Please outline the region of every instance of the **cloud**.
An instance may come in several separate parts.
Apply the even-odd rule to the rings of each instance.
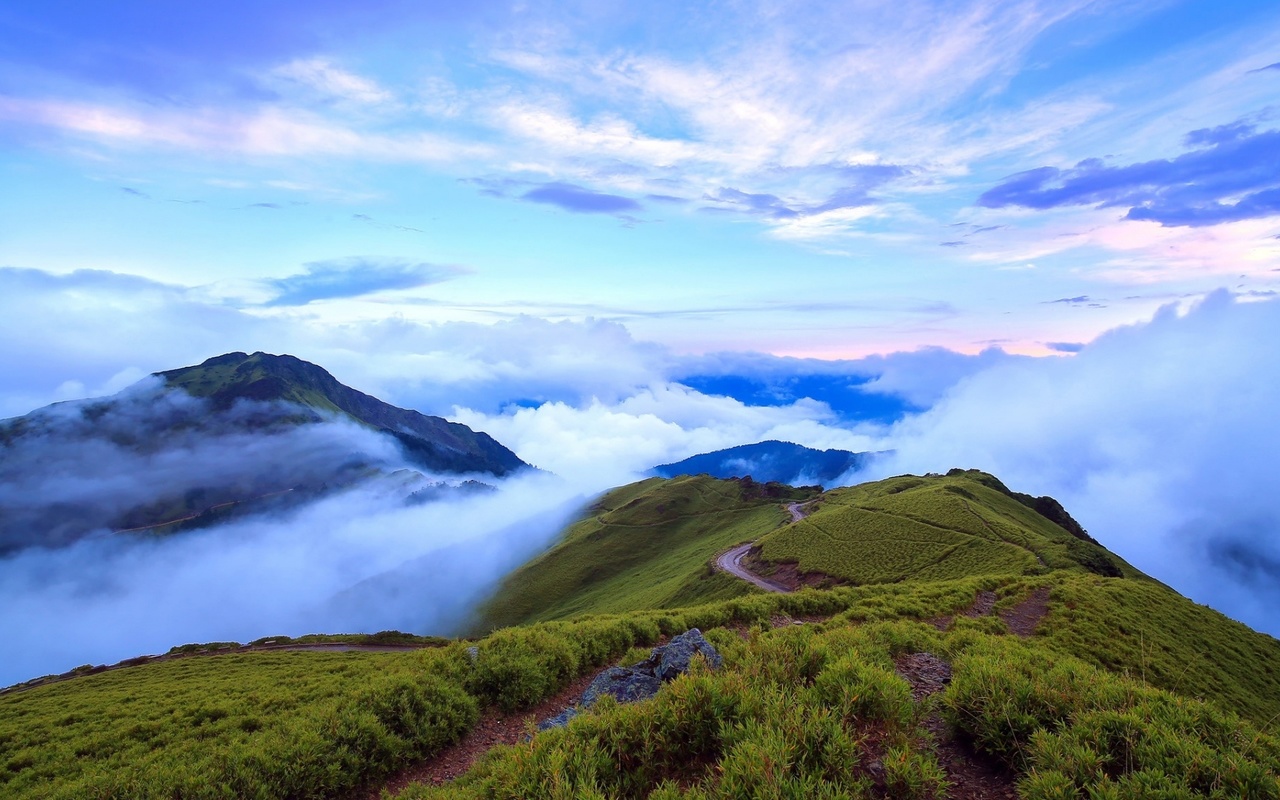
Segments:
[[[1254,125],[1239,122],[1190,132],[1184,144],[1195,149],[1175,158],[1149,161],[1125,166],[1107,166],[1101,159],[1088,159],[1067,170],[1047,166],[1019,173],[979,196],[978,205],[989,208],[1022,207],[1042,210],[1065,206],[1128,207],[1125,219],[1154,221],[1162,225],[1196,227],[1280,215],[1280,130],[1258,131]]]
[[[370,488],[344,492],[288,512],[165,537],[109,536],[82,540],[67,548],[28,550],[0,560],[0,632],[9,647],[0,668],[0,686],[88,664],[108,663],[194,641],[249,641],[263,636],[342,631],[371,633],[392,628],[426,634],[455,635],[502,576],[547,545],[585,502],[579,492],[562,481],[536,475],[504,482],[497,491],[407,507],[397,495]]]
[[[675,383],[655,383],[609,405],[595,400],[576,406],[561,402],[546,403],[533,408],[513,408],[495,416],[460,408],[454,412],[460,422],[486,431],[516,451],[525,461],[579,483],[596,480],[614,486],[634,480],[650,467],[681,460],[692,455],[770,439],[794,442],[819,449],[874,450],[873,439],[838,426],[836,415],[825,404],[804,398],[783,406],[750,406],[729,397],[706,395]]]
[[[1280,61],[1269,65],[1252,70],[1249,71],[1252,73],[1257,73],[1272,70],[1280,70]]]
[[[207,401],[164,389],[160,381],[149,377],[123,391],[112,403],[68,402],[50,406],[26,417],[19,433],[0,452],[0,553],[36,545],[49,546],[68,543],[88,533],[129,525],[124,517],[131,510],[174,502],[196,491],[235,500],[251,487],[259,496],[332,481],[357,463],[370,466],[403,465],[394,441],[346,420],[304,425],[283,424],[279,421],[298,418],[294,407],[247,402],[215,414]]]
[[[554,205],[571,212],[617,214],[622,212],[643,210],[642,206],[631,198],[598,192],[568,183],[553,182],[541,185],[520,195],[520,199],[532,202]]]
[[[1083,350],[1086,345],[1084,343],[1072,342],[1046,342],[1045,345],[1047,348],[1056,352],[1067,353],[1077,353]]]
[[[277,295],[265,304],[271,306],[300,306],[321,300],[356,297],[378,292],[409,289],[442,282],[465,272],[456,267],[410,262],[405,260],[354,256],[340,259],[304,264],[305,272],[266,282]]]
[[[215,106],[187,108],[111,105],[94,102],[45,98],[32,99],[0,95],[0,118],[20,127],[50,128],[75,141],[87,140],[108,146],[135,149],[162,147],[216,157],[253,155],[289,159],[316,156],[397,163],[451,162],[490,155],[491,147],[471,141],[455,140],[428,130],[379,132],[347,120],[334,119],[313,111],[275,105],[228,109]]]
[[[772,174],[793,177],[803,176],[820,185],[834,180],[838,185],[829,194],[825,200],[812,202],[784,199],[774,194],[745,192],[734,188],[722,187],[715,192],[704,195],[704,200],[720,204],[721,209],[732,209],[763,216],[776,220],[790,220],[798,217],[823,215],[832,212],[874,205],[878,202],[871,194],[874,190],[911,173],[907,167],[883,164],[846,165],[819,164],[810,167],[772,170]]]
[[[1044,301],[1044,304],[1060,304],[1077,306],[1080,305],[1086,305],[1093,302],[1092,298],[1086,295],[1065,298],[1061,298],[1050,301]]]
[[[1280,468],[1280,429],[1274,423],[1274,409],[1280,402],[1280,352],[1256,344],[1280,338],[1280,302],[1238,302],[1223,290],[1183,312],[1167,305],[1150,322],[1114,329],[1071,358],[1029,359],[997,364],[954,385],[931,410],[897,425],[889,440],[899,455],[884,467],[886,474],[974,467],[991,471],[1016,490],[1055,496],[1107,547],[1192,598],[1271,634],[1280,633],[1274,610],[1280,601],[1280,581],[1264,567],[1280,558],[1280,512],[1274,500],[1274,476]]]
[[[304,59],[296,59],[271,71],[271,75],[300,85],[328,97],[364,104],[380,104],[392,101],[393,95],[374,81],[354,74],[337,67],[329,59],[316,57]]]

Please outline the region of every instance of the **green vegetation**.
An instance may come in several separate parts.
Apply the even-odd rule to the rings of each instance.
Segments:
[[[240,400],[285,401],[325,415],[341,415],[397,438],[410,457],[427,468],[456,472],[486,472],[502,476],[528,467],[516,455],[489,436],[461,424],[395,407],[340,383],[323,368],[289,355],[235,352],[208,359],[199,365],[157,373],[171,387],[181,388],[193,396],[211,399],[216,408],[226,408]]]
[[[463,778],[441,787],[410,786],[405,798],[933,798],[945,796],[955,764],[938,756],[938,714],[1028,798],[1280,798],[1280,643],[1193,603],[1147,578],[1087,539],[1054,503],[1015,495],[981,472],[896,479],[818,496],[705,477],[647,481],[610,492],[554,549],[513,577],[500,595],[523,618],[610,611],[500,630],[472,644],[377,633],[362,643],[435,645],[398,653],[261,651],[179,657],[0,695],[0,796],[8,798],[347,798],[460,739],[483,716],[528,709],[610,664],[634,662],[662,638],[698,626],[723,654],[726,665],[713,673],[700,662],[649,701],[624,706],[606,699],[561,728],[489,752]],[[707,573],[706,564],[720,549],[774,531],[767,539],[812,540],[805,557],[850,581],[861,557],[877,569],[866,583],[785,594],[758,593]],[[916,551],[896,555],[907,532],[951,554],[919,565],[927,579],[889,574]],[[903,660],[921,652],[950,667],[951,681],[923,693]],[[1047,595],[1048,606],[1030,638],[1015,637],[1006,623]],[[791,524],[783,503],[807,500],[825,536],[806,522]],[[984,593],[995,594],[994,614],[972,618],[964,615]],[[174,648],[176,652],[224,652],[215,644]],[[258,645],[306,643],[270,638]]]
[[[946,476],[905,476],[827,492],[811,506],[811,515],[772,533],[761,540],[761,557],[767,561],[797,564],[801,572],[820,573],[858,584],[911,580],[918,581],[942,580],[975,575],[1028,575],[1054,569],[1085,570],[1105,575],[1139,577],[1140,573],[1098,545],[1061,526],[1028,505],[1036,499],[1011,493],[991,476],[979,472],[954,470]]]
[[[481,631],[510,625],[564,618],[581,613],[609,613],[686,606],[755,592],[749,584],[710,569],[710,562],[716,554],[732,546],[757,539],[791,518],[781,503],[808,499],[816,493],[775,484],[713,479],[704,475],[642,481],[607,493],[590,508],[588,517],[570,527],[556,546],[510,575],[481,613],[475,628]]]

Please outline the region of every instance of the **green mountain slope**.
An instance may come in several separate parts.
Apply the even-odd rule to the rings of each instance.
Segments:
[[[556,546],[507,577],[496,595],[481,611],[474,628],[481,630],[566,617],[582,613],[611,613],[682,606],[742,595],[752,591],[748,584],[709,569],[708,562],[719,552],[732,545],[754,540],[791,518],[780,503],[812,498],[812,491],[750,481],[719,480],[703,475],[669,479],[653,478],[608,492],[590,507],[589,516],[570,527]]]
[[[961,798],[991,796],[1029,798],[1280,798],[1280,643],[1182,597],[1104,550],[1053,501],[1013,493],[988,474],[956,471],[946,476],[901,477],[813,496],[750,483],[697,478],[646,481],[609,492],[549,551],[514,575],[494,602],[514,618],[561,617],[408,653],[259,652],[158,661],[0,695],[0,796],[19,798],[338,798],[370,796],[404,768],[454,762],[472,747],[448,749],[481,722],[514,718],[547,701],[610,664],[631,664],[664,638],[698,626],[725,659],[718,672],[700,666],[665,685],[654,699],[624,706],[605,700],[561,728],[492,751],[453,784],[409,784],[404,800],[506,798]],[[827,589],[764,594],[726,575],[705,577],[717,551],[753,538],[795,549],[796,561],[851,583]],[[915,545],[937,557],[923,562],[924,578],[902,572]],[[800,502],[812,513],[795,523],[785,505]]]
[[[1086,570],[1109,576],[1140,576],[1136,570],[1094,542],[1054,500],[1013,494],[992,476],[976,471],[954,470],[946,476],[904,476],[826,492],[810,506],[812,513],[802,520],[771,533],[760,541],[760,557],[767,562],[795,563],[802,573],[820,573],[854,583],[878,583],[904,580],[927,581],[978,575],[1023,575],[1051,569]]]
[[[393,406],[342,384],[321,367],[288,355],[274,355],[258,352],[251,355],[238,352],[214,357],[198,365],[156,373],[171,387],[180,388],[197,397],[209,398],[217,408],[228,408],[238,400],[284,401],[323,413],[344,415],[396,438],[413,461],[427,469],[457,473],[484,472],[500,477],[529,466],[486,433],[472,431],[468,426]]]

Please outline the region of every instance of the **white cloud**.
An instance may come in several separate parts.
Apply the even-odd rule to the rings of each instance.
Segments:
[[[1280,350],[1258,344],[1280,339],[1280,302],[1240,303],[1221,291],[1181,314],[1174,305],[1162,309],[1151,322],[1112,330],[1070,358],[1022,360],[998,364],[959,383],[929,412],[900,424],[891,437],[898,457],[882,468],[889,472],[944,471],[952,467],[975,467],[991,471],[1016,490],[1056,496],[1100,541],[1154,576],[1192,597],[1272,634],[1280,632],[1273,609],[1280,603],[1280,513],[1275,505],[1274,477],[1280,469],[1280,429],[1274,423],[1274,410],[1280,403]]]
[[[395,96],[374,81],[339,68],[322,56],[304,59],[296,59],[271,71],[269,77],[299,84],[327,96],[359,103],[376,105],[392,101]]]
[[[600,489],[628,482],[649,468],[700,453],[771,439],[787,441],[821,449],[837,448],[858,451],[875,449],[876,439],[840,427],[828,406],[805,398],[787,406],[749,406],[731,398],[705,395],[677,384],[660,383],[648,387],[613,404],[592,400],[579,406],[558,402],[491,416],[460,407],[453,415],[465,424],[486,431],[508,445],[525,460],[578,483],[595,482]]]

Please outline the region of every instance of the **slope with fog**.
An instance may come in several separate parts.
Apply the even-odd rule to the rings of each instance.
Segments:
[[[985,472],[956,470],[946,475],[904,476],[824,493],[744,480],[651,479],[606,493],[547,551],[512,576],[486,606],[506,622],[548,619],[499,629],[477,640],[418,640],[407,637],[339,638],[324,649],[291,642],[180,648],[171,658],[77,675],[0,694],[0,791],[13,798],[337,798],[379,796],[384,788],[407,800],[588,797],[729,798],[757,796],[881,798],[1275,797],[1280,787],[1280,741],[1269,728],[1280,708],[1280,642],[1185,599],[1106,551],[1053,499],[1020,494]],[[560,728],[537,732],[530,724],[554,715],[603,667],[641,662],[652,646],[697,626],[724,659],[718,670],[701,661],[640,703],[601,701]],[[810,588],[772,594],[711,568],[717,551],[750,541],[760,543],[748,567]]]
[[[197,366],[162,372],[110,398],[58,404],[0,423],[0,553],[34,545],[62,546],[95,532],[165,533],[224,522],[229,518],[295,507],[341,488],[370,482],[406,494],[429,491],[433,483],[419,473],[506,476],[528,467],[516,455],[488,436],[456,423],[397,408],[341,384],[320,367],[289,356],[232,353],[210,359]]]

